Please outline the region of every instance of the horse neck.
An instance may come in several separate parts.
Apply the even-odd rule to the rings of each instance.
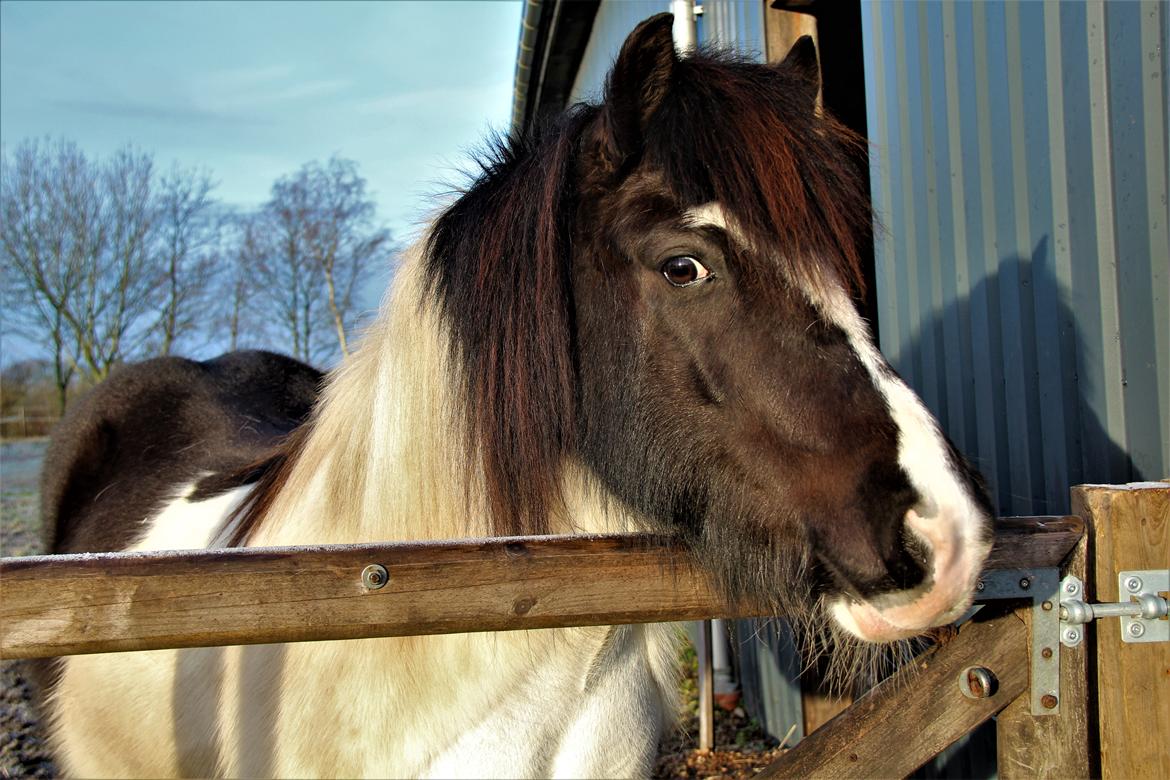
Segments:
[[[445,331],[422,278],[421,246],[407,252],[378,318],[356,348],[330,376],[306,436],[295,456],[289,479],[281,488],[251,544],[265,545],[437,539],[492,536],[480,465],[465,445],[464,408],[453,381],[460,375],[453,365]],[[627,516],[593,482],[584,466],[568,461],[562,481],[564,501],[549,520],[554,533],[619,531],[631,528]]]

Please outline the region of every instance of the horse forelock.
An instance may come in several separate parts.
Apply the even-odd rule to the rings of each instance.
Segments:
[[[783,66],[760,66],[717,51],[705,51],[678,62],[672,87],[645,131],[645,166],[659,169],[683,209],[718,201],[747,239],[783,260],[782,273],[805,280],[823,278],[828,270],[856,297],[864,293],[863,249],[872,231],[872,215],[867,189],[861,177],[866,147],[864,139],[828,116],[817,113],[804,84]],[[746,269],[753,274],[768,274],[769,267]]]

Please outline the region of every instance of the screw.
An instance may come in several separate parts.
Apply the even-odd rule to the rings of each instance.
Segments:
[[[1053,605],[1051,601],[1044,601],[1041,606],[1044,611],[1050,611],[1053,609]]]
[[[1046,647],[1041,649],[1041,656],[1045,659],[1050,659],[1053,655],[1053,651],[1050,647]]]
[[[388,572],[384,566],[377,564],[372,564],[367,566],[362,570],[361,579],[363,586],[369,590],[376,590],[385,586],[389,580]]]
[[[1069,627],[1065,629],[1064,638],[1069,642],[1078,642],[1080,639],[1080,634],[1077,629]]]
[[[1134,622],[1130,623],[1127,629],[1128,633],[1131,637],[1138,638],[1144,635],[1145,629],[1142,623],[1134,621]]]
[[[1046,709],[1054,709],[1057,707],[1058,701],[1057,697],[1051,694],[1045,694],[1041,699],[1042,706]]]
[[[1074,594],[1078,592],[1078,587],[1076,583],[1070,581],[1065,584],[1065,591],[1070,594]]]
[[[1131,576],[1126,579],[1124,583],[1127,590],[1131,593],[1138,593],[1142,590],[1143,582],[1139,577]]]
[[[986,587],[984,581],[981,579],[976,582],[976,591],[980,592],[984,591]]]
[[[1023,590],[1029,589],[1031,582],[1031,577],[1023,577],[1019,582],[1019,587]]]

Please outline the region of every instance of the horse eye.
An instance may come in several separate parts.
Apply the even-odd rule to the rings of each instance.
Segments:
[[[677,256],[667,259],[660,267],[660,271],[672,285],[682,287],[695,283],[709,276],[711,272],[695,258],[690,256]]]

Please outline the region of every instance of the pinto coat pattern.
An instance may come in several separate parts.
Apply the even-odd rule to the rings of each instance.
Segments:
[[[513,534],[664,530],[677,534],[728,595],[757,600],[801,621],[824,642],[847,647],[897,640],[953,619],[965,609],[990,541],[990,510],[982,488],[918,400],[880,357],[854,303],[862,282],[858,247],[871,225],[868,205],[854,171],[862,141],[815,110],[815,53],[805,40],[778,66],[760,66],[715,53],[677,56],[667,14],[631,32],[616,61],[601,106],[581,106],[523,136],[497,142],[483,155],[480,175],[404,257],[380,317],[352,356],[328,376],[303,425],[299,402],[258,409],[228,398],[215,364],[181,364],[207,385],[140,368],[99,388],[54,443],[44,497],[59,551],[337,543]],[[127,653],[64,659],[52,697],[53,740],[66,771],[81,776],[635,776],[648,774],[660,734],[674,713],[674,635],[664,626],[628,626]],[[222,358],[263,384],[312,373],[253,355]],[[153,474],[150,491],[131,491],[115,513],[99,511],[104,500],[143,472]],[[109,400],[120,385],[157,401],[137,406]],[[255,419],[281,440],[257,449]],[[215,422],[204,436],[190,433],[199,416]]]

